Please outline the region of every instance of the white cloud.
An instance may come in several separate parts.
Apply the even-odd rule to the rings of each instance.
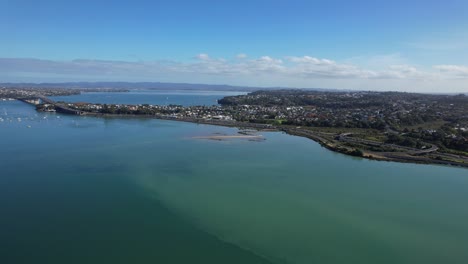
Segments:
[[[387,64],[384,70],[371,70],[365,69],[350,63],[338,63],[332,60],[324,59],[320,59],[308,56],[302,57],[287,57],[287,60],[295,64],[290,68],[292,74],[297,74],[306,77],[339,78],[347,79],[351,78],[364,79],[390,79],[421,78],[429,77],[429,75],[424,73],[409,65],[389,65]]]
[[[413,79],[426,80],[433,79],[434,75],[433,74],[421,71],[414,67],[409,65],[390,65],[387,70],[380,71],[376,73],[376,75],[372,78],[389,79]]]
[[[272,73],[279,73],[283,72],[288,69],[283,65],[283,61],[280,59],[275,59],[268,56],[263,56],[257,59],[250,60],[245,64],[236,65],[238,66],[236,67],[242,66],[240,67],[245,66],[248,71],[247,72],[252,74],[259,73],[263,73],[267,72]]]
[[[434,65],[433,68],[440,71],[440,73],[451,76],[461,77],[464,78],[468,78],[468,66],[454,65]]]
[[[314,64],[317,65],[328,65],[335,64],[335,62],[331,60],[324,59],[320,59],[308,56],[298,57],[290,56],[285,58],[294,63]]]
[[[303,57],[287,57],[288,61],[292,63],[289,69],[291,75],[301,76],[305,78],[349,78],[366,78],[370,77],[374,73],[361,69],[356,66],[348,64],[339,64],[334,61],[326,59],[320,59],[308,56]]]
[[[15,75],[19,82],[25,76],[60,76],[64,78],[78,76],[83,79],[142,80],[184,82],[199,81],[209,83],[216,81],[229,84],[281,86],[321,87],[336,88],[377,89],[384,87],[401,90],[412,90],[437,89],[437,83],[444,87],[452,85],[457,89],[467,89],[465,84],[468,77],[468,66],[456,65],[434,65],[431,70],[423,70],[407,64],[388,65],[380,69],[364,68],[349,62],[342,63],[328,59],[305,56],[300,57],[290,56],[282,58],[276,58],[269,56],[264,56],[257,58],[247,58],[228,60],[220,58],[212,58],[207,54],[203,53],[195,56],[196,60],[189,62],[165,61],[121,61],[87,60],[60,61],[14,58],[0,58],[0,82],[6,80],[15,80]]]
[[[344,62],[355,65],[359,65],[362,67],[368,68],[376,70],[380,70],[387,69],[389,65],[404,65],[409,64],[409,61],[399,53],[393,53],[389,54],[383,54],[368,56],[359,56],[346,59]]]

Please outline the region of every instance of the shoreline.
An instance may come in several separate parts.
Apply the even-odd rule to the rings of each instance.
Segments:
[[[196,139],[204,139],[215,140],[234,139],[253,139],[257,140],[264,139],[264,137],[260,135],[213,135],[209,136],[195,136],[191,138]]]
[[[181,118],[158,115],[154,115],[106,114],[100,113],[86,112],[79,115],[80,116],[84,116],[108,118],[136,118],[153,119],[182,122],[229,127],[233,127],[241,129],[251,129],[259,131],[278,132],[283,132],[289,135],[298,136],[310,139],[316,142],[328,150],[350,156],[358,157],[371,160],[392,162],[396,162],[418,164],[424,164],[443,165],[454,166],[464,168],[468,168],[468,163],[462,163],[444,160],[438,160],[420,156],[411,156],[407,153],[401,152],[386,152],[364,151],[362,155],[356,155],[348,148],[334,142],[319,135],[315,132],[308,130],[283,126],[273,126],[268,124],[240,122],[236,121],[198,119],[196,118]],[[213,138],[208,136],[203,138],[206,139],[222,140],[224,138]],[[244,137],[242,136],[226,136],[229,137]],[[260,139],[258,138],[246,138],[249,139]],[[213,136],[216,137],[223,137],[221,136]],[[67,114],[71,113],[63,113]]]
[[[72,115],[109,118],[129,118],[154,119],[220,126],[229,127],[235,127],[241,129],[250,129],[262,131],[280,131],[290,135],[304,137],[313,140],[329,150],[347,155],[373,160],[420,164],[426,164],[447,165],[468,168],[468,157],[462,156],[453,157],[456,155],[439,152],[430,153],[433,157],[424,156],[425,152],[418,149],[410,149],[403,147],[391,145],[393,152],[384,151],[367,150],[365,145],[361,144],[362,140],[351,144],[345,141],[341,141],[342,135],[326,133],[298,127],[282,125],[275,125],[259,123],[241,122],[233,120],[213,119],[207,119],[188,117],[170,116],[158,114],[148,115],[122,114],[114,114],[91,112],[75,109],[60,105],[46,97],[39,97],[44,101],[54,105],[57,113]],[[374,142],[378,146],[387,147],[390,145],[380,142]],[[29,104],[34,104],[24,100],[19,100]],[[36,111],[39,111],[36,107]]]
[[[307,138],[312,140],[318,143],[323,147],[331,151],[343,154],[350,156],[358,157],[366,159],[378,161],[395,162],[416,164],[439,165],[445,165],[459,167],[464,168],[468,168],[468,164],[452,162],[448,161],[431,159],[427,158],[419,158],[415,156],[410,156],[406,153],[398,152],[377,152],[365,151],[363,155],[359,156],[353,155],[349,152],[340,147],[333,144],[327,140],[321,137],[316,135],[312,135],[306,132],[307,134],[295,131],[283,131],[290,135],[298,136]]]

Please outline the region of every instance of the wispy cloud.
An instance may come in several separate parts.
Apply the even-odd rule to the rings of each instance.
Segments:
[[[461,78],[468,78],[468,66],[454,65],[437,65],[433,67],[433,68],[440,71],[444,76],[456,77]]]
[[[244,59],[248,57],[246,54],[242,53],[241,53],[235,56],[237,57],[235,58],[240,59]]]
[[[421,50],[442,52],[466,50],[468,47],[468,34],[465,28],[459,29],[448,29],[445,31],[435,32],[431,32],[431,34],[424,36],[420,36],[416,37],[413,41],[406,42],[405,45],[412,48]]]
[[[456,50],[463,49],[467,47],[467,44],[464,42],[455,42],[445,41],[447,42],[439,41],[433,41],[429,42],[429,41],[425,42],[424,41],[420,42],[414,42],[406,43],[409,47],[422,50],[433,51],[451,51]]]
[[[195,58],[200,60],[205,61],[210,60],[210,56],[208,54],[202,53],[197,55],[196,54]]]
[[[357,56],[346,59],[344,62],[351,64],[359,65],[363,67],[372,69],[377,70],[386,69],[390,65],[406,65],[410,64],[409,60],[399,53],[390,53],[388,54],[383,54],[363,56]]]

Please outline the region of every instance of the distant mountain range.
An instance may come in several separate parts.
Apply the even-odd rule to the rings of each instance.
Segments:
[[[0,87],[7,87],[16,88],[20,87],[41,88],[78,88],[82,89],[87,88],[106,88],[129,89],[142,89],[149,90],[147,89],[162,90],[194,90],[217,91],[253,91],[260,90],[283,89],[290,89],[292,88],[278,87],[260,87],[238,86],[225,85],[203,84],[175,83],[151,82],[67,82],[63,83],[0,83]],[[306,89],[321,91],[345,91],[343,90],[316,88],[308,88]]]

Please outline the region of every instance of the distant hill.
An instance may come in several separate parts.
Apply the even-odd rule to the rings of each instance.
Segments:
[[[0,83],[0,87],[10,87],[15,88],[19,87],[42,88],[81,88],[79,89],[88,88],[107,88],[130,89],[142,89],[149,90],[147,89],[162,90],[194,90],[217,91],[253,91],[260,90],[283,89],[289,89],[284,87],[260,87],[238,86],[224,85],[202,84],[176,83],[150,82],[66,82],[64,83]],[[316,88],[305,88],[307,89],[321,91],[338,91],[340,90]]]

